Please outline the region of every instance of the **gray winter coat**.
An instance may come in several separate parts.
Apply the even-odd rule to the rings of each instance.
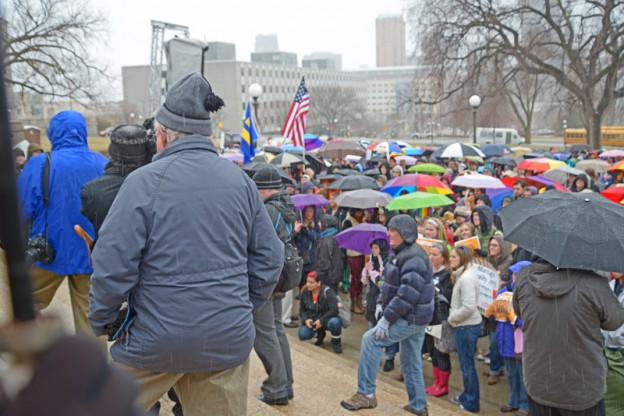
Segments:
[[[106,324],[113,322],[122,303],[132,294],[136,315],[123,340],[115,343],[110,350],[113,359],[126,365],[151,371],[179,373],[218,371],[235,367],[246,361],[253,345],[255,334],[252,318],[252,309],[260,307],[269,299],[278,279],[283,263],[284,246],[279,240],[255,185],[242,170],[220,157],[211,142],[202,136],[191,135],[172,143],[155,157],[153,162],[131,173],[124,182],[100,231],[98,242],[92,256],[94,271],[91,288],[89,317],[95,333],[102,336]]]
[[[604,397],[606,390],[607,362],[603,352],[603,342],[600,329],[615,330],[624,323],[624,309],[609,286],[607,279],[589,271],[566,269],[556,269],[553,265],[540,263],[521,268],[514,287],[513,304],[516,315],[522,320],[524,337],[523,365],[524,381],[527,393],[535,402],[547,406],[568,410],[579,411],[591,408]]]

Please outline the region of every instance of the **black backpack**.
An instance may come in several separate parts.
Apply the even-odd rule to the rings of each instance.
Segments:
[[[291,240],[292,227],[293,226],[285,222],[285,224],[288,236],[286,240],[282,241],[284,244],[284,266],[277,285],[274,291],[280,293],[285,293],[298,286],[301,279],[303,264],[303,260]],[[275,230],[277,231],[282,215],[279,211],[275,226]]]

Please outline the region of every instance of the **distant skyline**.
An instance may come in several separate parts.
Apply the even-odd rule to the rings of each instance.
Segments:
[[[236,44],[236,60],[249,62],[255,45],[255,36],[259,34],[277,34],[280,51],[297,53],[299,65],[303,56],[315,52],[326,51],[342,55],[343,70],[375,67],[375,18],[382,14],[402,14],[408,0],[319,0],[308,6],[284,0],[267,0],[253,1],[232,0],[225,2],[206,2],[200,3],[188,0],[165,1],[161,0],[144,1],[91,0],[91,4],[107,15],[109,24],[109,33],[107,45],[103,50],[98,52],[98,58],[109,66],[111,74],[119,80],[122,66],[149,64],[151,45],[151,19],[188,26],[191,38],[232,43]],[[410,41],[409,27],[406,34],[409,56]]]

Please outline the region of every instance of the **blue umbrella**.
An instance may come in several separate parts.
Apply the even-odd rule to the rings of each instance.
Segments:
[[[504,145],[500,144],[487,144],[480,149],[487,157],[499,156],[503,156],[505,154],[509,154],[513,153],[510,148]]]
[[[506,187],[507,188],[493,189],[486,189],[486,192],[489,197],[492,205],[492,210],[496,213],[498,213],[502,207],[503,199],[507,196],[512,196],[514,193],[513,189]]]
[[[319,148],[323,146],[323,141],[314,135],[310,134],[306,134],[305,133],[304,138],[305,150],[310,151]]]
[[[419,156],[423,154],[424,152],[424,150],[419,148],[405,148],[404,150],[404,154],[408,156]]]

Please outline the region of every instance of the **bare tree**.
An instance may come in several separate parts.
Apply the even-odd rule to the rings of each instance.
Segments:
[[[618,82],[622,72],[624,60],[624,0],[511,0],[503,1],[481,0],[422,0],[412,8],[412,13],[421,24],[426,24],[426,31],[421,33],[420,43],[425,45],[425,54],[439,71],[452,71],[455,75],[453,82],[445,86],[447,95],[453,94],[473,82],[478,82],[484,75],[481,71],[493,59],[507,59],[516,70],[530,74],[550,77],[571,94],[580,104],[583,123],[589,132],[590,142],[594,147],[600,147],[600,129],[602,118],[614,99],[624,96],[624,88]]]
[[[357,114],[362,115],[365,111],[365,105],[363,101],[359,99],[355,89],[345,88],[339,86],[317,87],[310,86],[310,95],[314,98],[310,100],[311,111],[309,117],[310,126],[315,128],[319,131],[327,127],[332,126],[335,131],[339,124],[343,131],[348,124],[357,120]]]
[[[106,19],[99,13],[90,9],[85,0],[9,0],[0,20],[6,20],[3,48],[5,82],[11,86],[53,98],[66,98],[78,100],[94,100],[98,93],[96,86],[101,85],[103,80],[109,79],[104,68],[97,63],[90,51],[95,50],[99,40],[106,34]]]

